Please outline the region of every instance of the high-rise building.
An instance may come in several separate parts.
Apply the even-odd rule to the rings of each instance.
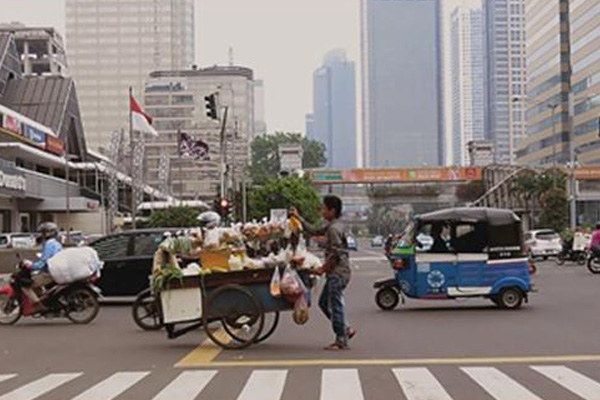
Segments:
[[[485,131],[484,110],[484,60],[483,31],[483,15],[480,3],[473,8],[463,5],[456,7],[451,16],[451,59],[452,81],[453,139],[453,165],[470,165],[468,143],[483,140]]]
[[[229,107],[225,136],[225,152],[227,167],[227,187],[240,184],[248,162],[249,144],[253,140],[255,123],[254,116],[255,83],[252,70],[241,67],[216,67],[175,71],[158,71],[151,73],[145,88],[145,109],[153,118],[153,125],[159,133],[157,138],[146,137],[146,183],[156,187],[163,187],[165,183],[161,178],[168,178],[168,190],[175,196],[189,200],[211,200],[218,194],[220,189],[220,165],[221,144],[220,140],[221,122],[207,116],[206,97],[217,93],[217,107],[219,111],[219,119],[223,119],[223,107]],[[193,142],[201,140],[209,146],[209,160],[195,159],[178,153],[178,132],[187,133]],[[161,174],[161,159],[167,158],[169,167],[165,174]]]
[[[317,140],[315,136],[316,135],[314,127],[314,115],[311,113],[305,115],[305,133],[307,138],[313,140]]]
[[[501,163],[515,163],[516,154],[525,134],[525,110],[530,103],[530,99],[526,96],[526,86],[525,7],[525,0],[484,0],[486,60],[486,126],[487,138],[494,143],[496,162]],[[543,3],[554,3],[547,0]]]
[[[577,23],[570,27],[569,18],[569,0],[526,0],[525,4],[527,55],[527,131],[518,153],[518,163],[523,164],[538,165],[564,161],[568,160],[569,136],[569,95],[571,84],[570,60],[571,56],[571,35],[578,38],[576,47],[579,54],[576,59],[589,60],[589,54],[600,56],[598,44],[581,42],[581,37],[600,22],[600,18],[594,18],[593,14],[580,15]],[[593,63],[584,64],[580,61],[576,61],[576,68],[572,69],[577,76],[574,81],[586,86],[589,78],[593,75]],[[584,126],[576,126],[576,131],[582,131],[583,138],[597,138],[597,134],[588,135],[597,125],[597,114],[589,126],[593,129],[586,132]],[[593,2],[600,5],[600,1],[579,0],[573,4],[586,5],[577,9],[577,15],[589,9]],[[600,63],[596,63],[596,71],[600,70]]]
[[[441,11],[440,0],[361,0],[362,31],[363,101],[362,107],[364,163],[370,167],[439,165],[444,162],[444,130],[442,78]]]
[[[0,24],[0,31],[12,33],[21,59],[23,74],[26,76],[68,76],[67,60],[65,48],[62,37],[54,28],[48,27],[28,27],[19,23],[12,23],[10,24]]]
[[[69,54],[70,71],[77,84],[88,142],[91,148],[107,147],[111,131],[128,126],[128,91],[131,86],[136,96],[143,97],[144,84],[149,72],[157,70],[180,70],[190,67],[194,60],[194,0],[123,0],[117,1],[95,0],[66,0],[66,23]]]
[[[321,141],[326,148],[327,167],[336,168],[355,168],[357,163],[356,98],[356,83],[355,64],[347,60],[345,50],[338,49],[327,52],[322,66],[313,73],[313,106],[311,139]]]
[[[254,132],[257,135],[263,135],[267,133],[267,127],[265,111],[265,95],[264,80],[254,80],[254,119],[255,123]]]

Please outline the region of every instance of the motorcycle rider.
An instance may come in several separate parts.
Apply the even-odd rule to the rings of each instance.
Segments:
[[[596,223],[596,224],[594,232],[593,232],[589,248],[595,256],[597,254],[600,252],[600,222]]]
[[[42,253],[40,258],[30,266],[32,273],[32,285],[28,288],[23,288],[24,293],[30,298],[32,305],[36,308],[42,308],[41,302],[36,290],[50,284],[53,280],[48,270],[48,261],[64,248],[58,239],[59,232],[57,225],[51,222],[46,222],[41,224],[38,228],[42,242]]]

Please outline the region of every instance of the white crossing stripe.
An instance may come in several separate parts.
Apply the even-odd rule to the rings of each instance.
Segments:
[[[358,371],[357,369],[325,369],[322,373],[322,382],[320,400],[364,400],[363,394]]]
[[[111,400],[115,398],[137,383],[149,374],[149,372],[119,372],[121,373],[116,373],[107,379],[99,383],[73,399],[74,400]]]
[[[1,375],[0,376],[0,382],[2,382],[13,378],[17,376],[16,374],[3,374]]]
[[[578,372],[563,366],[532,366],[531,368],[546,377],[562,386],[573,393],[586,400],[600,400],[600,383],[597,382]]]
[[[287,370],[269,370],[267,371],[254,371],[251,375],[240,395],[237,400],[280,400],[283,392],[287,375]]]
[[[405,395],[408,400],[453,400],[440,383],[427,368],[398,368],[392,370],[405,394]]]
[[[0,397],[0,400],[33,400],[82,375],[81,373],[68,373],[66,374],[49,374],[42,378],[21,387]]]
[[[460,368],[475,381],[488,393],[497,400],[541,400],[539,397],[505,374],[497,369],[490,367],[474,367],[470,368]]]
[[[160,392],[153,400],[192,400],[196,398],[217,373],[217,371],[186,371],[183,372]]]

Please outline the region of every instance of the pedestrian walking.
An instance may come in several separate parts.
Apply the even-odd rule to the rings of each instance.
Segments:
[[[291,208],[291,215],[296,217],[301,221],[305,231],[311,236],[325,236],[325,261],[323,265],[316,273],[326,276],[326,281],[319,300],[319,307],[327,318],[331,321],[333,330],[335,334],[335,342],[325,348],[327,350],[336,351],[348,349],[348,340],[355,336],[356,331],[347,324],[345,312],[344,292],[351,278],[351,273],[347,239],[344,226],[340,219],[342,214],[343,202],[338,196],[329,195],[324,197],[322,211],[326,224],[320,228],[316,228],[303,219],[295,208]]]

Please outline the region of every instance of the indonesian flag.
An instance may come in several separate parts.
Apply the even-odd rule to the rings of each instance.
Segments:
[[[154,136],[158,136],[158,132],[152,127],[152,117],[145,113],[134,97],[130,94],[130,109],[132,117],[132,130],[150,134]]]

